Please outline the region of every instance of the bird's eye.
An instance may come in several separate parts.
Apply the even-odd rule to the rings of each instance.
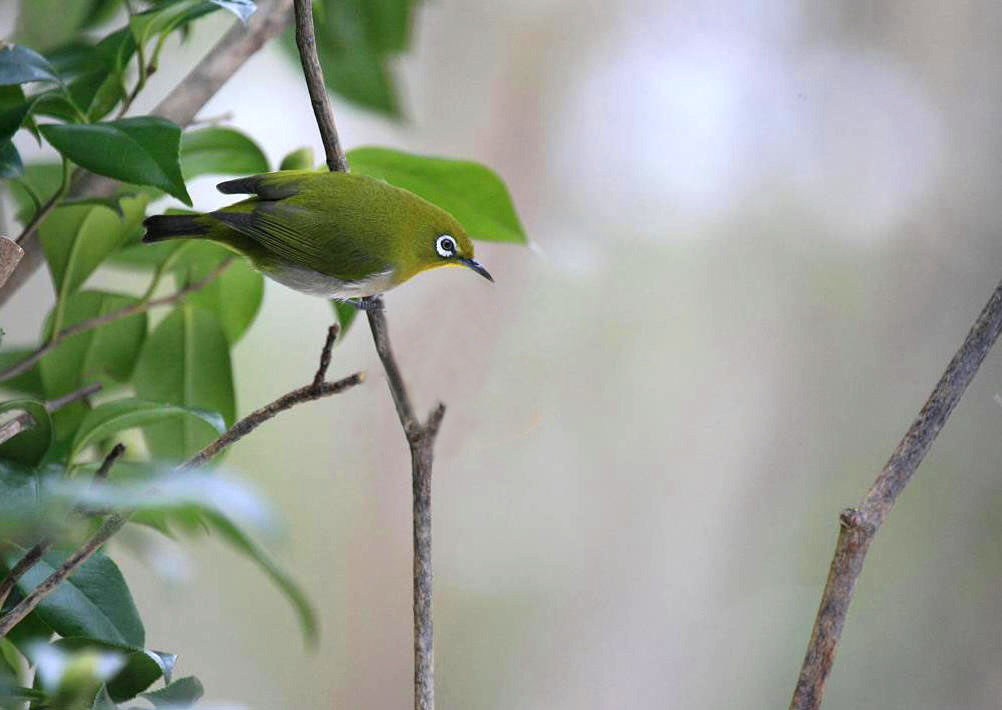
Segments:
[[[452,236],[448,235],[440,235],[436,241],[436,250],[439,255],[444,258],[448,258],[454,256],[456,252],[456,243]]]

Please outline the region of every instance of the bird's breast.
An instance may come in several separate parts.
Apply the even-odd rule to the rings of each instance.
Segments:
[[[292,264],[273,265],[264,272],[267,276],[288,287],[306,294],[341,299],[365,297],[383,293],[396,285],[393,269],[376,273],[361,279],[348,281],[304,267]]]

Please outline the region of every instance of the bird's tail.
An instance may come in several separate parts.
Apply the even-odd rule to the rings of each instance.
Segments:
[[[202,215],[192,214],[190,215],[159,215],[146,218],[143,223],[146,231],[142,241],[146,243],[150,243],[173,239],[195,238],[207,235],[209,231],[209,227],[202,222]]]

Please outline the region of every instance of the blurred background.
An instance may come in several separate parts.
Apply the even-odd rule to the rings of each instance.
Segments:
[[[439,399],[449,404],[435,465],[434,516],[438,693],[441,708],[499,709],[784,707],[789,702],[833,549],[839,509],[857,502],[926,397],[1002,273],[999,190],[1002,179],[1002,13],[996,3],[902,0],[881,2],[731,1],[434,0],[417,12],[411,51],[399,61],[402,123],[338,102],[334,110],[346,146],[373,144],[481,161],[495,167],[510,185],[533,248],[486,244],[478,249],[498,281],[494,287],[457,269],[418,278],[388,296],[389,321],[404,374],[423,411]],[[227,463],[272,499],[288,523],[281,553],[320,609],[324,636],[318,653],[305,652],[291,610],[250,564],[211,541],[190,552],[153,537],[123,539],[136,554],[121,556],[154,647],[180,651],[179,673],[198,671],[210,698],[258,708],[400,708],[412,702],[410,485],[408,453],[368,333],[359,326],[336,351],[333,372],[368,371],[366,386],[280,416],[235,448]],[[829,685],[825,708],[970,708],[1002,704],[1002,352],[989,359],[872,547]],[[328,305],[269,282],[259,319],[234,352],[239,408],[245,412],[310,379],[331,313]],[[232,124],[258,140],[272,161],[305,144],[322,151],[300,71],[277,44],[254,57],[207,106],[203,115],[233,114]],[[180,78],[231,22],[221,13],[199,24],[186,44],[170,41],[171,54],[136,107],[145,112]],[[53,296],[43,271],[4,308],[8,343],[30,343]],[[195,207],[208,210],[224,202],[208,177],[193,185]],[[2,0],[0,33],[11,33],[15,2]]]

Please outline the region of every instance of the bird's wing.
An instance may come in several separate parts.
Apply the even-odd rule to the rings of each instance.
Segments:
[[[312,210],[289,201],[254,200],[237,205],[243,209],[226,208],[210,214],[217,219],[250,238],[283,260],[347,281],[361,280],[376,273],[385,272],[393,267],[387,259],[376,256],[371,249],[366,249],[373,243],[363,234],[346,234],[337,221],[337,214]]]
[[[265,173],[227,181],[217,184],[217,190],[224,194],[240,194],[255,195],[263,200],[281,200],[298,194],[310,178],[318,178],[318,173],[314,171],[282,171],[275,173]]]

